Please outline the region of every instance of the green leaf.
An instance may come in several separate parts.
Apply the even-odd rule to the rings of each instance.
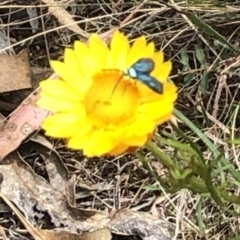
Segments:
[[[184,65],[184,69],[185,71],[189,69],[190,69],[189,64],[189,57],[187,51],[187,50],[185,47],[181,49],[180,52],[181,58],[180,62]]]
[[[183,80],[184,84],[184,88],[185,87],[189,86],[192,82],[194,74],[192,73],[190,73],[186,75]]]
[[[200,84],[200,89],[203,94],[205,94],[207,91],[209,87],[208,74],[209,73],[205,70],[202,74],[202,76]]]
[[[206,61],[205,54],[202,48],[197,44],[195,46],[196,51],[194,52],[196,52],[196,56],[202,67],[204,67],[206,65]]]

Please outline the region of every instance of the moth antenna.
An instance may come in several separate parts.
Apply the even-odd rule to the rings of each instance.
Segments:
[[[124,75],[124,71],[123,73],[119,78],[113,89],[109,99],[110,101],[116,89]]]

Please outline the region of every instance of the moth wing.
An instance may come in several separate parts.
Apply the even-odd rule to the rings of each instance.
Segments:
[[[141,73],[148,73],[152,72],[155,66],[155,65],[153,60],[149,58],[144,58],[140,59],[130,67],[134,69],[135,69],[136,72]]]
[[[163,84],[160,82],[155,78],[151,76],[144,74],[139,74],[137,78],[140,81],[154,91],[160,94],[164,93],[163,92]]]

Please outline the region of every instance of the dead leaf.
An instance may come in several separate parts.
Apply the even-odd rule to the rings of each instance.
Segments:
[[[47,181],[34,173],[28,165],[20,159],[20,156],[15,153],[11,153],[5,160],[11,163],[7,165],[0,165],[0,173],[3,177],[3,181],[1,187],[1,192],[19,208],[25,215],[31,224],[35,226],[37,225],[37,219],[41,219],[42,215],[41,213],[35,210],[36,209],[40,211],[47,211],[47,212],[51,218],[52,223],[59,229],[73,233],[84,232],[92,232],[99,229],[107,227],[107,225],[110,220],[107,214],[103,212],[92,210],[78,209],[70,206],[66,198],[62,193],[51,187]]]
[[[0,161],[7,155],[14,150],[20,145],[23,140],[27,138],[29,134],[36,130],[39,130],[43,121],[46,117],[49,112],[36,106],[35,103],[38,98],[38,96],[31,94],[14,112],[8,120],[8,122],[1,128],[0,135]]]
[[[0,130],[0,162],[3,158],[14,150],[18,148],[22,141],[26,139],[28,135],[41,128],[42,123],[49,113],[49,111],[43,109],[36,106],[36,102],[39,98],[40,88],[38,88],[35,92],[31,93],[21,104],[9,117],[8,121]],[[54,73],[48,78],[54,80],[58,76]]]
[[[100,229],[107,228],[112,232],[119,235],[137,235],[141,236],[143,240],[160,240],[170,240],[171,238],[172,231],[170,223],[157,217],[153,216],[149,213],[136,211],[129,209],[121,209],[114,213],[110,218],[107,213],[93,210],[88,210],[75,208],[69,205],[65,196],[54,188],[43,178],[35,174],[27,164],[20,159],[20,156],[15,153],[11,153],[6,159],[11,164],[5,165],[0,165],[0,174],[3,180],[1,186],[1,192],[10,200],[24,213],[29,222],[33,226],[38,226],[37,218],[41,221],[44,216],[42,212],[47,211],[50,217],[52,222],[59,231],[66,231],[70,233],[79,233],[93,232]],[[46,237],[46,239],[51,239],[53,238]],[[36,230],[32,229],[33,233]]]
[[[31,71],[29,63],[28,52],[25,48],[17,55],[9,55],[1,54],[0,57],[1,66],[0,71],[0,93],[13,91],[16,90],[22,89],[31,88]]]

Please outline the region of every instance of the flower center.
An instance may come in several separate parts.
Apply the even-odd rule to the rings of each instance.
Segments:
[[[129,77],[124,75],[122,71],[118,70],[102,70],[93,77],[93,83],[86,95],[84,100],[85,108],[87,115],[90,119],[94,121],[94,125],[98,127],[104,127],[115,126],[121,124],[126,124],[132,120],[136,113],[139,102],[139,92],[135,84]]]

